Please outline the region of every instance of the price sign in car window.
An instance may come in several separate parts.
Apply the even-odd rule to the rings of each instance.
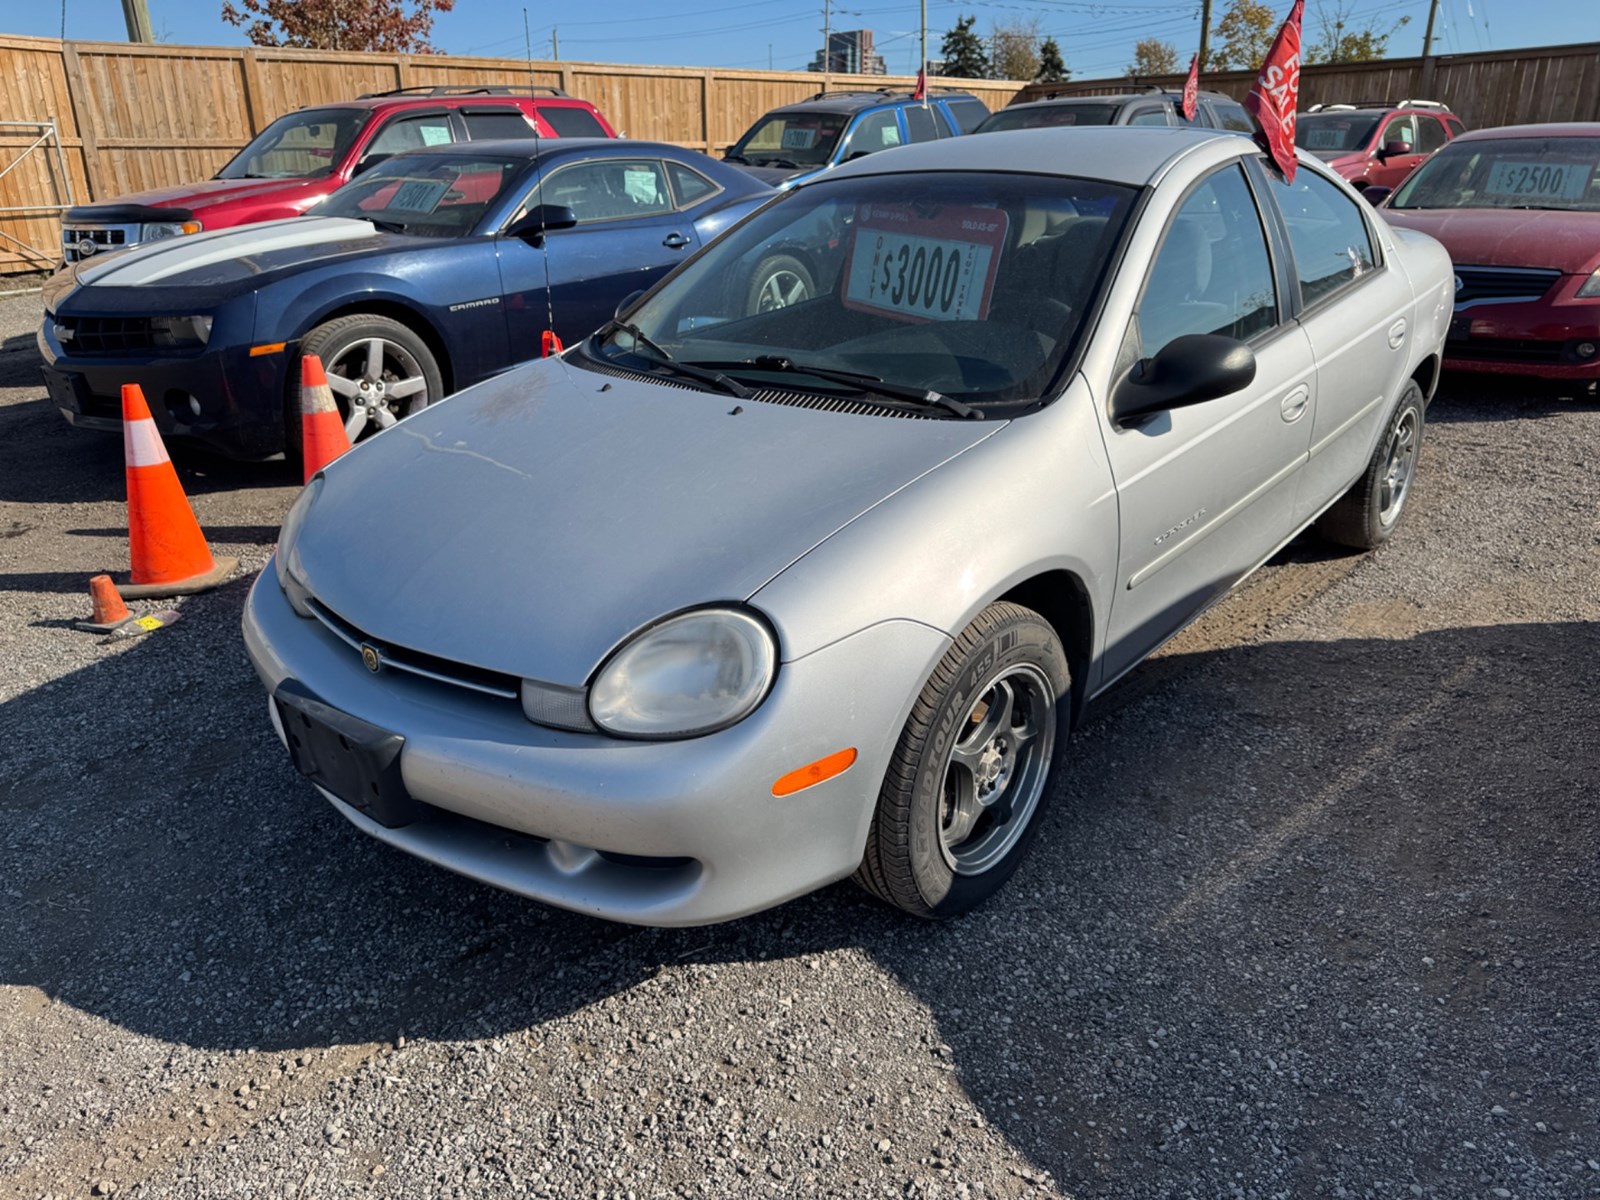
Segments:
[[[1349,122],[1331,122],[1323,121],[1305,130],[1303,146],[1309,150],[1337,150],[1344,149],[1345,139],[1351,127]]]
[[[911,203],[901,205],[869,204],[858,208],[843,302],[847,308],[884,313],[911,320],[982,320],[987,316],[995,276],[1008,225],[1007,215],[998,209],[973,206],[945,206],[927,214]]]
[[[782,131],[781,144],[783,149],[809,150],[817,143],[818,129],[814,127],[799,127],[789,126]]]
[[[450,182],[427,179],[408,179],[403,181],[384,207],[390,210],[423,213],[432,213],[450,186]]]
[[[1591,163],[1565,162],[1497,160],[1492,167],[1484,189],[1486,194],[1518,198],[1553,198],[1574,200],[1583,199],[1591,171]]]

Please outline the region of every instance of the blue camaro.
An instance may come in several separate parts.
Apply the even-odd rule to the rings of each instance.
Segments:
[[[666,144],[610,140],[484,142],[417,151],[387,159],[301,217],[174,239],[73,266],[50,282],[39,339],[50,395],[70,424],[119,430],[121,384],[140,383],[164,434],[197,439],[233,457],[260,458],[298,449],[294,436],[300,356],[315,353],[324,363],[353,440],[376,431],[436,400],[540,354],[545,330],[573,341],[609,320],[621,299],[646,286],[775,193],[766,185],[705,155]],[[793,262],[779,256],[768,270],[775,280],[753,278],[746,285],[779,293]]]

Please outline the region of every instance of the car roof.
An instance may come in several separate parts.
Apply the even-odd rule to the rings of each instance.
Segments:
[[[1530,124],[1495,127],[1471,130],[1458,135],[1452,142],[1498,138],[1547,137],[1600,137],[1600,122],[1567,122],[1563,123]]]
[[[826,112],[853,113],[866,108],[884,105],[913,103],[913,97],[910,91],[873,90],[869,91],[850,91],[822,92],[806,99],[775,107],[767,114],[783,112]],[[927,100],[978,99],[970,93],[930,89]]]
[[[1049,96],[1044,98],[1011,105],[996,111],[1001,112],[1011,109],[1080,105],[1085,104],[1121,104],[1139,100],[1160,99],[1181,99],[1182,91],[1146,91],[1148,92],[1095,95]],[[1196,94],[1202,98],[1238,103],[1232,96],[1217,91],[1201,90]]]
[[[635,157],[668,153],[679,156],[689,152],[675,144],[616,138],[584,137],[519,137],[456,142],[409,149],[402,152],[407,157],[414,155],[470,157],[481,153],[532,161],[536,158],[599,152],[612,156]]]
[[[319,110],[351,109],[464,107],[469,105],[520,106],[524,103],[539,106],[593,108],[587,100],[567,95],[535,95],[485,91],[436,95],[366,95],[345,100],[306,105],[295,111],[308,112]]]
[[[1223,130],[1164,127],[1097,126],[998,131],[979,137],[959,137],[898,147],[841,165],[828,172],[826,178],[922,171],[963,171],[1056,174],[1143,187],[1156,179],[1170,163],[1208,142],[1224,141],[1230,146],[1241,144],[1240,134]]]

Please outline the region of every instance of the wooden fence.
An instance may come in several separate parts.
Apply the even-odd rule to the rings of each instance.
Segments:
[[[242,145],[279,115],[301,106],[347,100],[360,93],[431,84],[550,84],[593,103],[627,136],[671,142],[714,152],[732,143],[766,109],[814,94],[825,82],[819,73],[685,68],[441,56],[130,44],[0,36],[0,273],[37,269],[58,258],[60,207],[208,178]],[[1013,81],[940,81],[970,90],[995,109],[1007,103],[1021,85]],[[828,87],[911,87],[910,77],[829,75]],[[40,130],[6,122],[55,122],[59,142],[24,152]]]
[[[1367,100],[1392,101],[1412,97],[1442,101],[1461,116],[1469,129],[1515,124],[1566,121],[1600,121],[1600,42],[1436,57],[1430,65],[1420,58],[1391,59],[1374,62],[1306,66],[1300,71],[1300,111],[1314,104]],[[1063,84],[1031,84],[1021,90],[1013,102],[1042,98],[1045,94],[1072,95],[1113,94],[1151,85],[1177,90],[1183,86],[1183,73],[1168,76],[1071,81]],[[1254,70],[1207,73],[1201,80],[1202,87],[1244,99],[1256,77]]]

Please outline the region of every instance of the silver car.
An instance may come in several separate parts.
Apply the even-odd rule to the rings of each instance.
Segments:
[[[848,875],[908,913],[940,918],[972,909],[1017,869],[1070,756],[1069,728],[1096,696],[1308,525],[1351,547],[1375,547],[1393,533],[1407,501],[1453,301],[1451,263],[1430,238],[1391,229],[1342,182],[1306,158],[1286,185],[1246,138],[1184,129],[1037,130],[952,140],[876,154],[775,199],[686,263],[582,344],[428,407],[333,464],[299,497],[247,606],[244,636],[293,762],[359,830],[447,868],[542,901],[620,921],[682,926],[758,911]],[[791,283],[780,295],[758,284],[780,270]]]

